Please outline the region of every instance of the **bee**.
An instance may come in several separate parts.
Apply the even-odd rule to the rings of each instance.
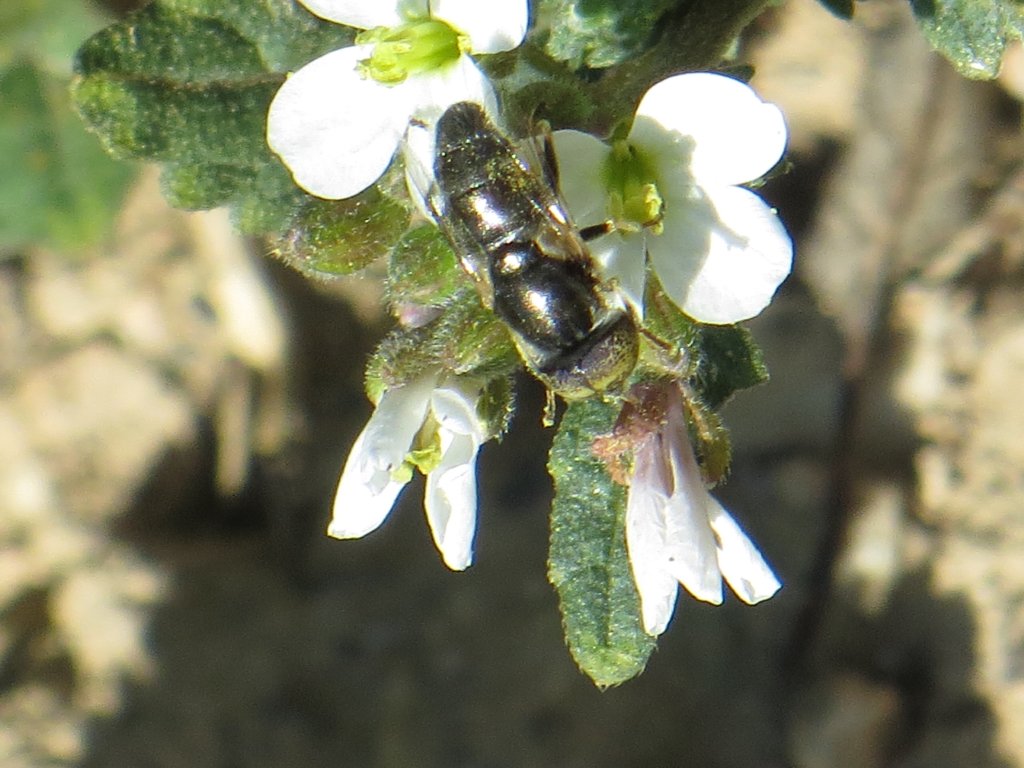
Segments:
[[[449,107],[437,121],[433,152],[433,181],[426,200],[438,225],[450,241],[464,269],[475,282],[483,302],[505,323],[527,367],[553,392],[570,401],[616,389],[634,369],[639,355],[639,333],[635,317],[612,284],[600,278],[599,269],[579,229],[574,225],[558,192],[554,156],[547,144],[543,157],[544,177],[524,160],[509,138],[496,128],[480,105],[473,102],[461,102]]]

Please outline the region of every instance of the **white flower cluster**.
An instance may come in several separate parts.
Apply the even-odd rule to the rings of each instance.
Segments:
[[[584,224],[610,222],[609,233],[591,243],[595,257],[641,316],[649,265],[669,297],[687,314],[699,322],[727,324],[753,317],[767,305],[791,267],[792,243],[775,214],[756,194],[738,185],[760,178],[779,161],[786,143],[786,129],[779,109],[761,101],[747,85],[723,76],[701,73],[674,76],[653,86],[641,100],[629,137],[610,146],[587,134],[562,130],[553,138],[561,163],[562,193],[575,220]],[[368,188],[380,177],[407,140],[410,124],[431,126],[451,104],[471,100],[496,113],[495,91],[471,56],[510,50],[522,43],[528,27],[528,0],[297,0],[317,16],[361,30],[353,46],[330,52],[291,74],[274,98],[268,114],[268,143],[290,169],[297,184],[313,195],[330,199],[348,198]],[[476,514],[475,458],[487,435],[478,414],[479,386],[437,373],[386,391],[352,449],[341,478],[328,533],[339,538],[361,537],[381,525],[415,466],[427,475],[425,508],[434,539],[448,567],[461,571],[471,563]],[[637,449],[628,506],[627,539],[647,632],[659,634],[669,621],[679,582],[699,599],[721,602],[721,575],[747,603],[770,597],[780,585],[753,545],[703,487],[680,410],[675,409],[663,429]]]

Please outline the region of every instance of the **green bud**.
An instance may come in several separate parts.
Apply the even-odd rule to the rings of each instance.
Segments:
[[[408,212],[404,206],[381,193],[374,187],[352,198],[335,201],[310,198],[298,211],[285,235],[276,245],[274,253],[299,271],[313,276],[328,277],[350,274],[365,267],[386,253],[408,224]]]

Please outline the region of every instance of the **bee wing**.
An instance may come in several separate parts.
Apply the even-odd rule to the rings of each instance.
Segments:
[[[535,201],[543,208],[551,231],[539,235],[539,244],[549,258],[577,261],[589,264],[592,260],[585,242],[587,238],[583,237],[573,220],[558,184],[558,165],[549,125],[545,121],[541,121],[532,135],[515,143],[516,155],[524,169],[545,188],[545,194],[537,195]],[[545,247],[545,243],[558,243],[557,247]]]
[[[448,237],[464,272],[471,278],[487,309],[493,308],[493,290],[486,256],[473,246],[462,244],[446,223],[443,197],[437,183],[434,171],[434,161],[436,150],[435,125],[421,122],[412,122],[408,128],[404,150],[406,180],[410,196],[422,215],[435,223]]]

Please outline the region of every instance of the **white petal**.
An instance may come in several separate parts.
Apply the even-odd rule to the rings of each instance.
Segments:
[[[404,483],[393,480],[393,472],[400,466],[424,420],[435,378],[426,376],[405,386],[388,390],[382,397],[366,426],[354,444],[344,467],[334,502],[332,521],[328,528],[329,535],[340,538],[356,538],[376,529],[387,515]]]
[[[435,418],[443,429],[456,434],[472,436],[479,445],[484,439],[483,428],[478,417],[476,407],[479,396],[479,390],[475,388],[464,389],[456,384],[436,388],[431,397],[431,408]]]
[[[709,497],[708,511],[712,527],[718,538],[718,563],[722,574],[737,595],[747,604],[755,604],[771,597],[781,588],[781,584],[754,544],[717,500]]]
[[[573,130],[560,130],[551,134],[559,167],[559,185],[562,196],[576,224],[581,228],[602,223],[608,218],[606,185],[602,177],[602,168],[610,153],[609,147],[591,135]]]
[[[749,86],[735,79],[710,73],[689,73],[668,78],[652,86],[641,100],[636,115],[652,118],[692,150],[691,174],[703,184],[739,184],[759,178],[778,162],[785,148],[787,133],[783,115],[775,105],[763,102]],[[631,132],[630,140],[642,141]]]
[[[792,242],[775,213],[754,193],[741,188],[723,187],[705,191],[706,198],[688,201],[669,200],[665,218],[665,232],[660,236],[647,238],[652,261],[665,290],[675,303],[697,321],[716,324],[735,323],[755,316],[770,302],[777,288],[789,273],[792,265]]]
[[[590,242],[589,246],[592,254],[601,267],[602,278],[615,281],[623,297],[633,305],[639,317],[643,317],[643,304],[646,275],[645,235],[641,233],[622,234],[614,232]]]
[[[425,511],[435,543],[447,566],[453,570],[464,570],[471,564],[477,512],[477,499],[475,465],[479,442],[472,436],[450,432],[442,427],[441,436],[443,455],[440,463],[427,477],[425,493]]]
[[[706,502],[709,497],[688,436],[680,401],[674,399],[670,404],[665,439],[669,441],[674,488],[666,513],[666,550],[669,556],[669,569],[695,598],[718,605],[723,599],[721,577],[718,566],[715,538],[709,523]]]
[[[402,23],[404,19],[399,7],[407,4],[393,0],[298,0],[298,2],[314,14],[330,21],[362,29],[368,29],[379,26],[391,27]],[[426,1],[416,4],[422,6],[421,15],[425,15]]]
[[[336,50],[309,63],[286,80],[275,96],[268,113],[267,140],[272,149],[282,157],[300,187],[314,195],[331,199],[351,197],[373,184],[387,168],[407,126],[415,94],[407,85],[388,87],[360,76],[356,70],[356,63],[368,55],[367,45]]]
[[[396,468],[403,462],[416,434],[424,423],[431,393],[436,383],[436,376],[424,376],[403,386],[391,388],[383,394],[365,430],[370,450],[378,458],[377,465],[392,470]]]
[[[666,512],[666,540],[665,549],[668,559],[668,568],[674,577],[697,599],[717,605],[723,601],[722,583],[718,563],[714,536],[709,524],[703,498],[707,493],[702,484],[695,487],[690,486],[677,490],[670,499]]]
[[[488,79],[468,56],[463,55],[447,67],[423,75],[410,77],[403,85],[409,88],[415,95],[414,117],[432,126],[451,105],[464,101],[471,101],[482,105],[487,113],[493,115],[497,113],[497,97]]]
[[[658,441],[653,440],[638,451],[627,498],[626,525],[626,543],[633,577],[640,600],[643,625],[648,634],[656,636],[664,631],[672,616],[678,591],[678,582],[666,567],[665,546],[665,511],[668,499],[663,490],[667,481],[659,476],[658,465],[660,458],[656,449]]]
[[[388,470],[376,468],[371,457],[367,455],[365,429],[353,446],[340,479],[333,506],[333,514],[327,530],[328,535],[337,538],[358,538],[378,528],[387,516],[405,483],[395,481]]]
[[[436,135],[434,126],[418,122],[410,123],[403,146],[403,156],[407,189],[413,202],[423,217],[428,220],[433,220],[435,216],[434,206],[430,203],[436,187],[433,166],[435,154],[435,141]]]
[[[459,31],[469,36],[473,53],[493,53],[510,50],[519,46],[525,37],[528,24],[528,3],[524,0],[491,0],[484,2],[477,0],[430,0],[431,17],[446,21]]]

